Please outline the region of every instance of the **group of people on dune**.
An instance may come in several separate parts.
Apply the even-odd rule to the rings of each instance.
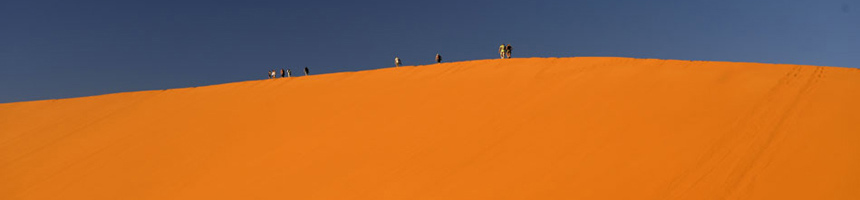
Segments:
[[[512,46],[509,44],[503,44],[499,46],[499,52],[501,59],[507,59],[511,58],[511,56]]]
[[[509,44],[503,44],[499,46],[499,51],[501,59],[506,59],[511,58],[511,54],[512,46]],[[399,57],[395,57],[394,62],[395,62],[395,66],[398,67],[402,65],[401,59]],[[437,53],[435,57],[435,61],[438,63],[441,63],[442,59],[441,55]]]
[[[395,66],[398,67],[402,65],[402,63],[399,57],[395,57],[394,63],[395,61]],[[442,59],[442,57],[438,52],[435,57],[436,64],[437,63],[441,63]]]
[[[506,59],[511,58],[511,52],[512,48],[510,44],[503,44],[499,46],[499,52],[501,59]],[[291,77],[291,70],[286,68],[286,70],[282,68],[280,71],[280,77]],[[267,73],[269,79],[278,78],[278,70],[269,70]],[[400,67],[402,65],[402,61],[399,57],[395,57],[394,61],[396,67]],[[435,57],[436,63],[441,63],[442,57],[438,52]],[[304,69],[304,74],[306,77],[309,73],[309,70],[306,66]]]
[[[286,69],[286,70],[282,68],[280,71],[280,77],[291,77],[291,71],[290,69]],[[267,73],[269,79],[278,78],[278,75],[276,70],[269,70]],[[309,70],[306,66],[304,69],[304,74],[306,77],[309,73]]]

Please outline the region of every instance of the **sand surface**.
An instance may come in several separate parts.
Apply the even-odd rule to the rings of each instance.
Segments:
[[[860,69],[768,64],[617,58],[530,58],[503,60],[482,60],[232,83],[201,87],[111,94],[88,97],[0,104],[0,199],[480,199],[860,199]]]

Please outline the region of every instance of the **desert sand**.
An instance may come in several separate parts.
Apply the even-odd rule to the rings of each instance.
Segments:
[[[481,199],[860,199],[860,69],[773,64],[591,57],[587,58],[527,58],[503,60],[482,60],[242,82],[190,88],[120,93],[77,98],[0,104],[0,199]]]

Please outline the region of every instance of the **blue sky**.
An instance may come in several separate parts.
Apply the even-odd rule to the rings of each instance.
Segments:
[[[803,0],[639,1],[624,0],[564,1],[323,1],[180,1],[2,0],[0,4],[0,102],[8,102],[75,97],[118,92],[198,86],[265,78],[265,71],[272,69],[309,67],[313,74],[392,67],[394,56],[399,56],[406,65],[430,64],[436,53],[441,53],[446,61],[457,61],[496,58],[498,45],[510,42],[514,47],[514,57],[551,57],[600,56],[802,64],[849,67],[860,67],[860,0]]]

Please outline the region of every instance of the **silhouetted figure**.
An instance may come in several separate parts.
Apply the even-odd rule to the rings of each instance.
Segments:
[[[305,76],[309,75],[309,70],[306,66],[304,69],[304,74]]]
[[[285,70],[282,68],[280,71],[280,73],[281,77],[285,77]]]
[[[287,77],[291,77],[291,70],[289,69],[287,69]]]
[[[507,58],[511,58],[512,50],[512,46],[509,44],[508,43],[505,50],[506,52],[506,56]]]
[[[395,60],[395,66],[398,67],[402,64],[400,59],[398,58],[400,57],[395,57],[394,62]]]
[[[439,63],[443,60],[442,59],[441,55],[437,53],[435,59],[436,62]]]
[[[506,55],[506,46],[507,45],[503,44],[499,46],[499,51],[500,57],[501,59],[505,59]]]
[[[272,70],[268,70],[270,71],[267,71],[267,75],[269,79],[273,78],[272,74]]]

